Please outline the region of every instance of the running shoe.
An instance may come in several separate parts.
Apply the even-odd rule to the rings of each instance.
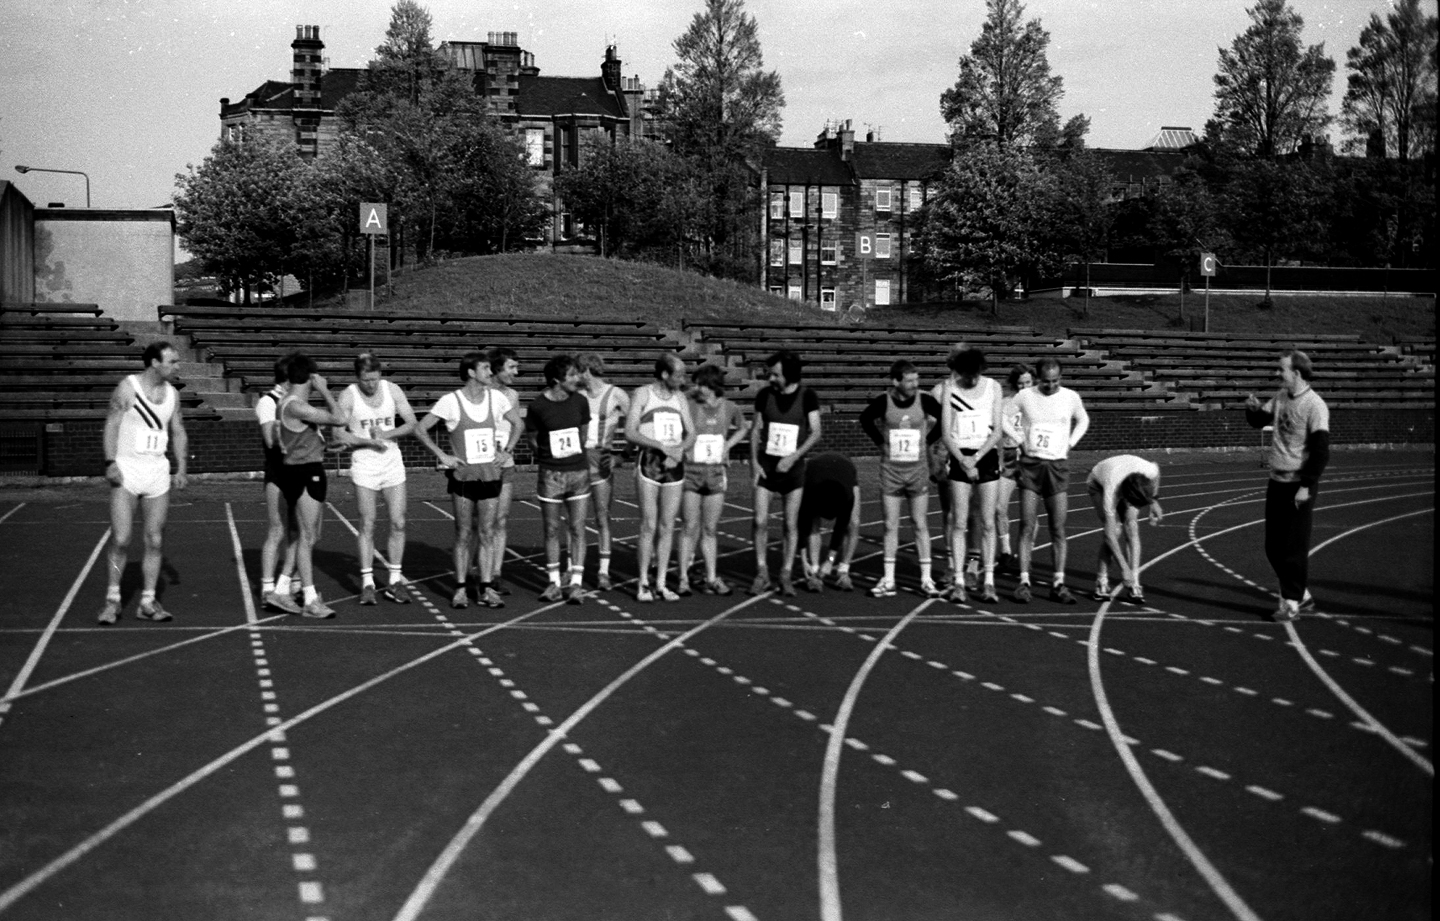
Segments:
[[[161,606],[157,599],[147,603],[142,601],[138,608],[135,616],[139,619],[156,622],[163,622],[172,620],[172,615]]]
[[[1314,612],[1316,609],[1316,601],[1307,588],[1303,597],[1298,604],[1297,612],[1304,613]]]
[[[302,606],[295,601],[289,594],[281,594],[276,591],[265,595],[263,601],[265,607],[271,609],[278,610],[288,614],[297,615],[302,613]]]
[[[805,586],[808,592],[818,593],[823,591],[824,585],[821,576],[817,573],[811,573],[805,577]]]
[[[781,575],[779,579],[779,590],[782,596],[787,597],[795,597],[797,593],[791,578],[789,575]]]
[[[121,606],[120,600],[107,598],[97,618],[97,622],[102,625],[112,625],[118,622]]]
[[[556,602],[563,600],[563,591],[561,585],[557,582],[551,582],[539,596],[539,600],[546,602]]]
[[[848,571],[837,575],[835,582],[836,587],[845,592],[850,592],[854,591],[854,584]]]
[[[512,591],[503,584],[498,574],[492,581],[491,584],[492,588],[499,594],[503,596],[508,596],[512,594]]]
[[[1092,596],[1094,600],[1103,602],[1111,599],[1112,590],[1108,582],[1097,582],[1093,591]]]
[[[1274,615],[1277,622],[1290,622],[1297,619],[1299,612],[1299,603],[1292,599],[1282,599]]]
[[[481,604],[488,608],[496,609],[505,607],[505,602],[498,593],[491,587],[487,586],[481,594],[479,600]]]
[[[749,595],[760,595],[770,590],[770,584],[768,572],[759,572],[755,577],[750,586],[749,591]]]
[[[671,590],[667,586],[661,585],[658,589],[658,594],[661,599],[667,602],[676,602],[680,600],[681,594]]]
[[[611,590],[613,586],[612,578],[608,572],[598,573],[596,582],[598,590],[605,591]]]
[[[391,602],[402,604],[410,604],[412,600],[410,592],[405,583],[401,582],[392,582],[381,591],[381,595]]]
[[[636,601],[642,603],[652,603],[655,599],[655,595],[651,588],[647,585],[640,585],[636,591]]]
[[[932,579],[925,579],[921,581],[920,592],[928,598],[935,598],[940,597],[941,593]]]
[[[999,602],[999,596],[993,583],[985,583],[979,598],[981,602],[994,604]]]
[[[306,604],[303,608],[301,613],[304,617],[316,619],[326,619],[333,618],[335,614],[334,610],[324,603],[322,599],[317,595],[313,601]]]
[[[469,600],[466,587],[462,585],[456,588],[453,593],[450,603],[451,609],[464,609],[469,607]],[[490,591],[494,591],[491,587]]]
[[[705,583],[705,587],[713,594],[719,596],[729,596],[734,590],[722,579],[718,577]]]
[[[948,602],[964,604],[968,601],[967,592],[962,582],[953,584],[949,589],[944,597]]]
[[[1032,592],[1030,584],[1022,581],[1014,590],[1012,594],[1012,600],[1017,603],[1028,604],[1032,599]]]
[[[368,585],[362,587],[358,602],[362,606],[373,606],[377,604],[377,593],[376,588],[372,585]]]
[[[1125,600],[1134,604],[1145,604],[1142,586],[1136,584],[1134,585],[1128,585],[1124,587]]]
[[[966,590],[971,592],[978,591],[980,576],[978,564],[967,566],[964,575],[964,586]]]
[[[1059,584],[1052,584],[1050,591],[1050,600],[1058,602],[1067,605],[1076,605],[1078,601],[1065,584],[1061,583]]]
[[[884,580],[880,580],[870,591],[871,597],[893,597],[897,595],[897,589],[894,581]]]
[[[584,603],[586,592],[582,585],[573,582],[568,588],[565,593],[565,599],[568,604],[575,605],[579,605]]]

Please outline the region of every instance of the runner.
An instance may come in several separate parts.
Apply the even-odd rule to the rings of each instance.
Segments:
[[[857,470],[853,462],[843,455],[831,452],[818,455],[807,462],[802,500],[798,516],[797,529],[801,542],[807,590],[818,592],[823,589],[823,580],[834,571],[834,586],[845,592],[853,591],[850,569],[859,537],[861,501]],[[833,522],[829,549],[821,563],[821,530],[826,522]]]
[[[1002,436],[1001,394],[999,384],[982,374],[987,365],[983,352],[973,349],[953,355],[949,364],[954,376],[946,385],[942,409],[942,434],[951,458],[948,481],[951,497],[950,547],[952,572],[960,572],[965,558],[972,494],[978,494],[978,525],[984,581],[980,589],[980,600],[991,604],[999,601],[994,582],[995,552],[995,510],[1000,470],[997,447]],[[968,599],[965,580],[955,580],[947,596],[952,602],[963,603]]]
[[[315,618],[331,618],[335,613],[320,597],[314,585],[313,550],[320,537],[323,507],[327,497],[328,483],[324,465],[325,439],[320,426],[348,426],[349,417],[341,413],[324,377],[319,374],[313,359],[301,352],[291,354],[288,362],[290,391],[280,402],[277,413],[281,443],[285,456],[280,488],[289,512],[297,515],[299,527],[297,563],[303,587],[303,616]],[[325,411],[307,404],[312,389],[319,393],[327,405]]]
[[[683,530],[680,537],[678,594],[685,597],[691,593],[689,575],[698,542],[704,559],[705,577],[698,588],[702,593],[726,596],[733,590],[718,574],[718,524],[724,508],[728,482],[728,460],[731,450],[745,438],[748,431],[744,414],[739,406],[725,397],[725,375],[722,368],[708,364],[699,368],[694,375],[690,409],[696,435],[686,462],[682,501]]]
[[[1308,559],[1318,482],[1329,460],[1328,404],[1312,389],[1313,365],[1307,354],[1296,349],[1279,356],[1277,371],[1281,386],[1263,405],[1253,393],[1246,398],[1246,419],[1253,427],[1274,426],[1269,455],[1270,477],[1266,488],[1265,543],[1266,555],[1280,582],[1280,602],[1274,616],[1277,621],[1294,621],[1302,611],[1312,611],[1316,605],[1308,589]]]
[[[1004,431],[1001,444],[1000,470],[995,509],[995,526],[997,537],[996,567],[1007,571],[1018,571],[1018,559],[1012,550],[1010,519],[1008,514],[1009,506],[1015,490],[1018,471],[1019,444],[1009,432],[1019,430],[1019,421],[1014,406],[1014,398],[1017,393],[1033,386],[1033,376],[1029,368],[1017,362],[1011,366],[1002,386],[1002,418]]]
[[[1087,490],[1104,530],[1104,538],[1099,548],[1094,598],[1100,602],[1113,597],[1108,575],[1108,564],[1112,559],[1120,570],[1122,585],[1130,601],[1143,604],[1144,599],[1139,577],[1142,555],[1138,519],[1139,509],[1146,508],[1151,525],[1161,522],[1163,512],[1156,498],[1160,483],[1160,469],[1157,464],[1134,455],[1125,454],[1106,458],[1095,465],[1087,478]]]
[[[604,379],[605,369],[603,359],[598,353],[590,352],[578,356],[577,364],[581,371],[585,395],[590,405],[590,422],[586,431],[585,447],[598,537],[598,556],[597,587],[602,590],[611,590],[612,536],[610,514],[613,495],[613,454],[611,448],[614,436],[628,413],[630,399],[623,389],[610,384]]]
[[[544,539],[547,558],[547,586],[540,598],[547,603],[563,599],[572,604],[583,604],[585,593],[581,583],[586,549],[585,526],[590,495],[588,469],[583,447],[583,434],[589,422],[589,403],[581,393],[581,375],[572,356],[560,355],[549,359],[544,368],[546,389],[526,406],[525,428],[534,438],[534,448],[539,468],[537,498],[542,505]],[[561,559],[560,535],[562,506],[568,513],[570,586],[562,591],[560,569]]]
[[[941,407],[930,395],[919,393],[919,372],[912,363],[899,359],[890,368],[891,387],[872,401],[862,412],[859,420],[862,428],[881,450],[880,483],[885,523],[883,542],[884,573],[870,594],[878,598],[897,595],[895,575],[902,504],[907,504],[920,568],[922,593],[932,597],[938,595],[932,574],[931,543],[928,525],[929,466],[926,460],[926,443],[935,441],[939,435]],[[823,583],[817,571],[812,573],[807,570],[807,588],[817,592]]]
[[[1031,600],[1030,567],[1042,498],[1046,506],[1051,536],[1054,571],[1050,599],[1069,605],[1078,603],[1064,582],[1067,559],[1066,522],[1068,507],[1068,453],[1083,437],[1089,426],[1089,417],[1078,394],[1061,385],[1061,369],[1057,358],[1043,358],[1035,367],[1036,385],[1017,394],[1014,403],[1020,427],[1010,433],[1020,444],[1017,479],[1020,492],[1022,520],[1019,582],[1013,594],[1014,601],[1025,604]]]
[[[687,373],[683,360],[671,352],[656,359],[654,371],[655,381],[637,388],[632,396],[626,422],[626,438],[640,448],[636,469],[636,487],[641,520],[639,532],[637,602],[653,602],[656,592],[664,601],[679,601],[680,595],[667,587],[667,577],[673,543],[674,525],[679,512],[685,477],[684,459],[695,439],[695,428],[683,389],[686,383]],[[651,591],[649,581],[652,558],[655,566],[655,592]]]
[[[750,438],[751,469],[755,487],[752,531],[757,572],[749,591],[754,596],[769,590],[768,545],[770,506],[773,496],[783,497],[784,532],[779,588],[784,596],[795,596],[791,577],[799,540],[798,522],[805,478],[805,455],[821,438],[820,402],[815,392],[801,384],[802,362],[798,354],[782,349],[767,358],[766,363],[769,385],[757,394]]]
[[[435,456],[446,474],[447,494],[451,495],[456,536],[453,557],[456,585],[449,605],[458,610],[469,606],[468,588],[471,559],[476,559],[476,598],[488,608],[502,608],[505,603],[494,587],[498,512],[504,465],[519,438],[521,427],[518,411],[499,388],[492,386],[491,364],[484,352],[470,351],[460,359],[459,374],[463,387],[442,397],[414,429],[417,437]],[[449,452],[439,448],[430,433],[436,424],[443,421],[449,434]],[[501,421],[508,422],[508,434],[500,440]]]
[[[338,433],[339,442],[352,446],[351,473],[361,520],[357,540],[362,587],[359,601],[360,605],[375,605],[377,592],[373,574],[374,536],[378,496],[384,496],[390,524],[387,545],[387,583],[382,595],[394,603],[409,604],[411,600],[402,569],[406,538],[407,493],[406,468],[397,440],[415,431],[417,419],[401,387],[382,378],[382,363],[376,354],[362,351],[353,362],[358,382],[348,386],[336,401],[341,413],[350,417],[349,425]]]
[[[301,614],[301,607],[292,597],[292,585],[295,592],[301,589],[298,579],[294,579],[298,526],[293,513],[287,513],[279,486],[283,465],[283,453],[280,446],[276,415],[279,403],[288,392],[288,366],[286,357],[281,357],[274,362],[274,387],[257,399],[254,411],[259,425],[264,455],[264,489],[266,501],[268,528],[261,556],[261,598],[266,608],[293,614]],[[277,561],[280,561],[280,576],[276,578]]]
[[[110,485],[110,517],[112,534],[108,554],[108,581],[105,600],[97,619],[102,626],[117,623],[121,607],[121,578],[126,564],[137,507],[143,519],[142,594],[135,617],[159,623],[173,618],[160,604],[155,593],[163,559],[163,533],[167,518],[170,488],[185,489],[187,485],[188,440],[179,409],[177,392],[170,382],[175,376],[180,354],[167,341],[149,344],[142,353],[143,372],[125,377],[112,392],[102,438],[105,461],[105,476]],[[173,449],[176,469],[172,476],[167,449]]]
[[[508,544],[508,518],[512,501],[515,461],[513,455],[501,455],[500,466],[501,470],[500,491],[496,509],[491,570],[492,575],[491,586],[498,595],[505,596],[512,593],[502,583],[502,571]],[[509,348],[499,347],[490,349],[487,354],[493,378],[491,385],[514,407],[522,405],[513,386],[521,373],[517,353]],[[498,443],[518,443],[519,435],[511,440],[511,423],[503,412],[498,419],[495,435]]]

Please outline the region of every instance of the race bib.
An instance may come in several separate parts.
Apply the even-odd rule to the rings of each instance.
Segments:
[[[654,414],[652,418],[654,438],[666,447],[680,444],[684,439],[682,418],[678,413],[661,411]]]
[[[494,428],[472,428],[465,431],[464,436],[466,457],[464,461],[468,464],[478,464],[493,463],[496,458],[496,445]]]
[[[767,455],[777,457],[785,457],[793,454],[798,450],[799,436],[799,426],[795,424],[772,422],[767,426],[767,439],[765,449]]]
[[[140,437],[136,450],[137,454],[144,456],[163,456],[166,452],[168,445],[168,431],[151,431],[145,433]]]
[[[725,462],[725,436],[716,434],[703,434],[698,436],[693,446],[692,457],[694,463],[701,464],[717,464]]]
[[[920,455],[921,435],[919,429],[892,429],[888,430],[889,446],[888,458],[891,462],[906,463],[918,462]]]
[[[569,427],[556,431],[549,432],[549,440],[550,452],[553,459],[558,460],[581,454],[582,446],[578,427]]]
[[[960,448],[977,448],[984,443],[989,434],[989,428],[985,414],[975,410],[960,411],[952,411],[951,436]]]
[[[1068,451],[1068,432],[1061,425],[1053,423],[1033,423],[1026,433],[1026,453],[1033,457],[1048,460],[1057,460],[1064,459]]]

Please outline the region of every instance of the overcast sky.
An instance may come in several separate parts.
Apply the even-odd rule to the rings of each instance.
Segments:
[[[288,81],[296,24],[319,24],[331,67],[363,67],[383,38],[392,2],[383,0],[0,0],[0,173],[40,206],[55,201],[84,206],[82,178],[43,173],[15,174],[14,164],[88,172],[96,208],[146,208],[169,203],[176,173],[202,161],[219,136],[219,98],[239,99],[268,79]],[[978,36],[985,13],[984,0],[903,0],[897,4],[857,0],[748,0],[746,8],[758,21],[766,68],[780,72],[785,97],[783,145],[809,146],[827,119],[851,119],[860,135],[872,127],[887,141],[942,143],[946,132],[937,107],[940,94],[956,81],[958,59]],[[1246,0],[1027,0],[1026,18],[1038,18],[1051,37],[1048,61],[1064,82],[1062,120],[1080,112],[1091,118],[1090,146],[1132,149],[1144,146],[1162,126],[1191,126],[1199,133],[1213,109],[1213,80],[1219,51],[1248,26]],[[533,3],[430,0],[434,40],[485,41],[488,31],[514,31],[545,75],[597,76],[606,43],[616,43],[625,74],[654,87],[674,59],[673,44],[700,7],[698,0],[549,0]],[[1322,43],[1337,65],[1330,112],[1337,115],[1345,80],[1345,53],[1372,12],[1388,10],[1386,0],[1290,0],[1305,19],[1304,43]]]

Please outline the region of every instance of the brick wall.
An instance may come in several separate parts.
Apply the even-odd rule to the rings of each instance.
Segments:
[[[1172,448],[1256,447],[1260,435],[1247,424],[1241,411],[1186,412],[1172,411],[1152,414],[1096,412],[1082,447],[1089,451],[1139,451]],[[1333,444],[1434,444],[1434,410],[1413,409],[1338,409],[1330,411]],[[188,469],[192,473],[259,471],[264,463],[255,423],[240,421],[194,421],[186,424],[192,458]],[[52,423],[45,433],[45,476],[98,476],[103,473],[102,422]],[[875,456],[875,448],[854,419],[825,413],[822,420],[824,434],[819,449],[861,457]],[[408,467],[433,467],[433,456],[411,437],[400,444]],[[533,462],[522,442],[516,458],[522,465]],[[748,457],[748,447],[742,442],[732,457],[738,460]],[[331,465],[349,465],[342,455],[332,455]]]

